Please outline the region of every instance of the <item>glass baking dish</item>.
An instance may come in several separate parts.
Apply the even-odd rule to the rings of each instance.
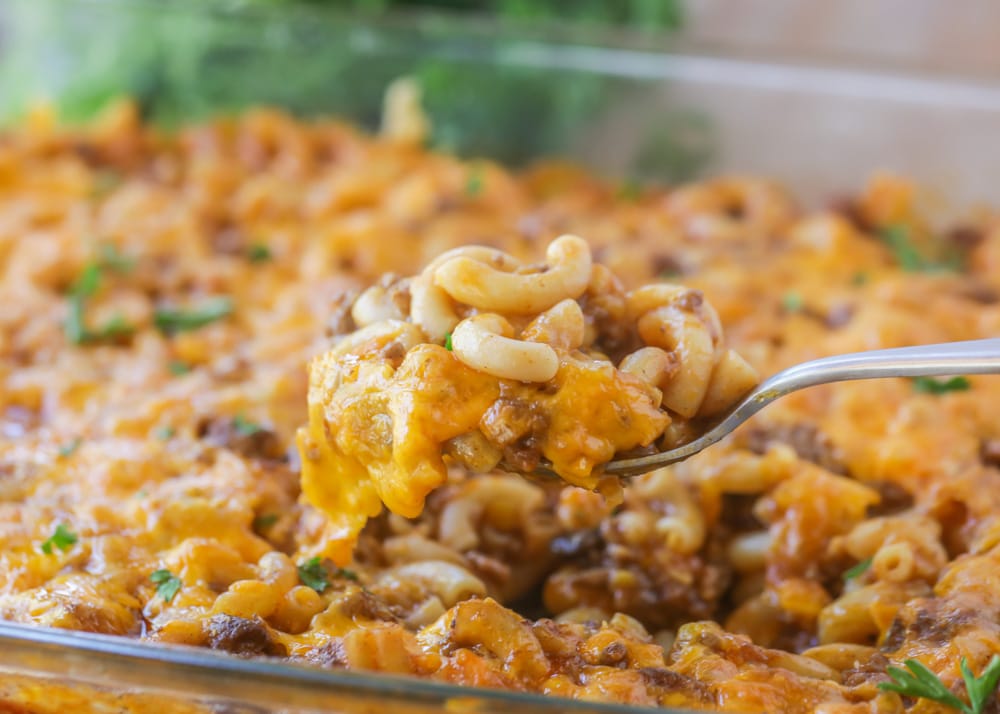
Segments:
[[[788,182],[802,200],[815,202],[853,187],[878,168],[903,172],[959,205],[986,198],[992,192],[1000,148],[991,135],[1000,122],[1000,86],[992,79],[915,70],[924,64],[872,57],[862,64],[848,53],[825,52],[822,59],[796,58],[738,43],[705,42],[713,35],[702,27],[655,35],[588,28],[509,25],[437,13],[351,15],[316,7],[277,10],[256,4],[91,0],[7,0],[0,8],[0,103],[5,121],[13,121],[34,99],[52,98],[68,120],[86,120],[113,96],[133,94],[151,118],[168,126],[258,104],[275,104],[302,115],[335,114],[375,128],[387,82],[405,74],[418,78],[435,125],[433,142],[441,148],[520,164],[542,155],[566,155],[606,175],[674,182],[723,171],[763,174]],[[379,712],[391,707],[400,714],[445,711],[506,712],[624,712],[638,709],[543,698],[527,694],[460,688],[408,678],[323,670],[275,661],[245,660],[204,650],[150,645],[131,640],[0,623],[0,701],[34,711],[90,710],[125,712]],[[711,3],[695,2],[691,16],[700,18]]]
[[[573,701],[512,692],[460,687],[410,678],[321,669],[273,660],[249,660],[198,648],[147,644],[122,638],[0,623],[0,703],[24,706],[27,712],[105,711],[126,714],[167,711],[182,714],[305,714],[309,712],[336,712],[340,714],[373,714],[391,709],[398,714],[431,714],[444,711],[473,714],[581,712],[615,712],[670,711]]]

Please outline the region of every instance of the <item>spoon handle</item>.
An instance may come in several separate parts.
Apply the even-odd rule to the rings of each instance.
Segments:
[[[687,458],[720,440],[773,401],[792,392],[816,385],[845,381],[893,377],[925,377],[970,374],[1000,374],[1000,338],[985,339],[860,352],[821,358],[796,365],[774,375],[759,385],[716,425],[700,437],[688,443],[670,450],[637,458],[611,461],[604,468],[605,473],[623,476],[637,475]]]
[[[760,385],[756,391],[776,390],[783,395],[813,385],[843,381],[890,377],[944,376],[966,374],[989,374],[1000,373],[1000,338],[985,339],[879,350],[832,356],[799,364],[778,373]]]

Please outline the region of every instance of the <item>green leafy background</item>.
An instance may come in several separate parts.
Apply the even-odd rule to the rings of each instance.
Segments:
[[[371,127],[376,124],[386,83],[404,74],[418,78],[434,128],[434,144],[467,155],[483,155],[518,164],[540,155],[566,153],[573,137],[605,107],[643,88],[636,82],[597,73],[548,68],[544,62],[510,62],[520,40],[529,37],[542,44],[555,33],[562,42],[587,42],[595,33],[613,31],[666,45],[683,25],[683,11],[677,0],[224,0],[7,0],[2,23],[8,29],[0,66],[0,118],[11,121],[35,98],[54,99],[66,121],[87,120],[110,100],[125,94],[136,97],[148,119],[168,126],[258,104],[275,104],[300,114],[339,114]],[[711,129],[702,117],[681,110],[667,117],[648,139],[634,168],[637,175],[681,179],[698,174],[711,155]],[[465,32],[469,22],[480,22],[471,36]]]

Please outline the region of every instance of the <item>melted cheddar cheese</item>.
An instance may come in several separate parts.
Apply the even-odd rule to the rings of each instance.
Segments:
[[[485,449],[501,454],[505,446],[528,441],[568,482],[593,490],[602,479],[593,467],[610,459],[615,453],[651,443],[669,423],[669,416],[655,408],[649,386],[606,363],[564,357],[551,384],[543,391],[537,386],[493,377],[465,366],[451,351],[433,344],[420,344],[411,349],[402,360],[382,357],[388,338],[363,344],[369,354],[339,353],[335,350],[316,358],[310,368],[311,380],[309,422],[299,433],[298,442],[303,461],[302,487],[306,498],[329,517],[323,554],[342,564],[349,561],[355,541],[368,518],[378,515],[382,503],[393,512],[411,519],[420,515],[428,493],[444,484],[447,478],[445,443],[465,435],[486,436]]]
[[[69,129],[42,111],[0,137],[0,618],[13,622],[346,669],[571,699],[708,711],[864,714],[944,714],[943,705],[882,690],[889,668],[917,658],[964,702],[963,662],[978,676],[1000,647],[1000,378],[983,374],[950,384],[897,379],[825,385],[782,398],[727,440],[689,460],[629,482],[616,508],[594,491],[497,472],[473,475],[449,466],[452,459],[496,457],[471,430],[498,434],[521,414],[492,405],[524,398],[573,421],[550,420],[543,456],[571,465],[638,442],[662,423],[640,409],[626,429],[613,403],[617,394],[635,408],[646,388],[561,354],[563,388],[544,395],[474,373],[439,411],[433,389],[453,388],[462,371],[453,354],[400,326],[335,355],[331,336],[353,332],[344,306],[385,272],[410,273],[444,251],[473,242],[498,246],[528,266],[543,259],[546,243],[566,231],[581,234],[628,291],[670,272],[711,299],[731,346],[764,375],[808,359],[854,351],[1000,335],[1000,217],[994,208],[967,214],[959,224],[930,223],[919,193],[903,178],[880,175],[831,209],[805,211],[772,182],[747,176],[629,192],[575,167],[551,163],[519,173],[366,135],[337,122],[306,123],[263,109],[165,134],[144,125],[126,104],[92,127]],[[99,687],[76,684],[78,658],[61,681],[0,671],[0,711],[202,712],[262,702],[214,702],[179,688],[167,697],[160,674],[150,687],[120,684],[109,669]],[[587,303],[588,324],[612,339],[624,313],[606,296]],[[209,299],[227,298],[230,311],[190,329],[164,329],[164,315],[197,315]],[[406,463],[421,463],[419,495],[395,473],[395,428],[407,442]],[[332,693],[315,708],[350,710],[359,703]],[[100,276],[82,304],[71,299],[96,265]],[[6,661],[26,670],[37,660],[10,651]],[[481,171],[481,192],[464,192],[471,169]],[[610,427],[610,445],[591,440],[597,427]],[[88,340],[65,326],[82,315]],[[370,394],[405,378],[406,391]],[[411,518],[379,509],[383,496]],[[377,463],[382,487],[366,474]],[[352,549],[349,534],[367,520]]]

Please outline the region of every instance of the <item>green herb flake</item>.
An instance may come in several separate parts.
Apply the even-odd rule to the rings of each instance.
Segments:
[[[172,375],[179,376],[189,373],[192,368],[189,364],[179,360],[173,360],[168,363],[167,368]]]
[[[150,574],[150,581],[157,585],[157,594],[164,602],[169,603],[173,599],[183,586],[182,580],[173,574],[167,569],[159,569]]]
[[[78,449],[82,442],[81,438],[76,438],[62,445],[58,449],[58,455],[62,458],[67,458],[73,454]]]
[[[85,326],[85,298],[75,294],[70,296],[69,301],[69,311],[64,326],[64,334],[69,341],[74,344],[82,344],[87,341],[89,334]]]
[[[135,331],[135,327],[126,321],[123,316],[117,315],[99,328],[92,330],[85,327],[83,315],[84,311],[82,303],[76,302],[71,307],[70,316],[65,326],[65,331],[68,339],[75,344],[85,344],[110,341],[116,341],[131,336]]]
[[[906,226],[897,224],[886,227],[880,233],[880,238],[890,249],[893,253],[896,261],[903,270],[909,272],[919,272],[925,270],[926,263],[923,257],[913,244],[910,238],[909,231]]]
[[[866,285],[869,279],[869,275],[865,272],[859,271],[852,276],[850,281],[851,285],[856,286],[861,286]]]
[[[53,553],[53,546],[62,551],[65,551],[78,542],[78,536],[72,532],[63,524],[58,524],[52,535],[42,543],[41,550],[44,554],[49,555]]]
[[[445,336],[444,345],[445,349],[449,351],[453,351],[452,337],[452,333],[448,332]]]
[[[176,429],[172,426],[166,425],[157,428],[154,433],[155,437],[161,440],[166,441],[172,438],[176,435]]]
[[[349,569],[343,568],[338,568],[337,576],[351,581],[358,582],[359,580],[357,573]]]
[[[465,186],[465,196],[472,198],[478,196],[483,190],[485,182],[483,167],[478,164],[474,164],[469,170]]]
[[[953,252],[940,261],[928,260],[914,244],[910,235],[910,229],[904,224],[895,224],[883,228],[879,233],[879,237],[889,248],[892,252],[898,265],[906,272],[925,272],[954,271],[961,270],[963,261],[960,254]]]
[[[782,306],[785,311],[791,313],[798,312],[802,310],[804,306],[804,301],[800,293],[793,291],[789,291],[782,296]]]
[[[98,290],[100,286],[101,272],[101,266],[96,262],[89,262],[83,268],[79,276],[70,289],[70,296],[86,299],[94,295]]]
[[[247,253],[248,260],[252,263],[262,263],[271,260],[272,254],[269,247],[263,243],[256,243],[251,245]]]
[[[891,666],[887,668],[887,673],[892,681],[879,683],[878,688],[884,691],[891,691],[911,698],[922,698],[948,706],[966,714],[983,714],[990,698],[996,690],[1000,677],[1000,656],[994,655],[990,662],[978,678],[973,675],[964,656],[960,664],[969,704],[965,703],[944,684],[936,674],[920,661],[915,659],[907,659],[904,663],[906,669]]]
[[[156,308],[154,315],[154,321],[157,328],[165,334],[172,334],[178,332],[195,330],[229,316],[233,310],[233,304],[231,299],[227,297],[217,297],[206,301],[197,308],[189,310],[170,308]]]
[[[95,330],[88,329],[85,318],[87,300],[99,291],[101,278],[101,263],[89,262],[83,269],[80,275],[71,287],[69,293],[69,311],[64,326],[64,333],[69,341],[77,345],[108,340],[115,340],[132,335],[136,329],[121,315],[116,315],[104,325]]]
[[[913,379],[913,387],[916,392],[930,394],[939,395],[955,391],[966,391],[971,388],[971,384],[967,378],[962,376],[956,376],[944,381],[929,377],[917,377]]]
[[[871,568],[874,559],[870,557],[859,562],[843,573],[843,579],[847,581],[855,579],[861,576]]]
[[[321,594],[329,585],[328,579],[329,575],[320,558],[316,556],[303,561],[298,566],[298,572],[300,580],[303,584]]]
[[[971,714],[982,714],[986,709],[987,702],[997,689],[998,683],[1000,683],[1000,655],[994,655],[979,677],[974,677],[969,668],[967,660],[963,657],[960,664],[963,679],[966,685],[966,690],[971,706],[970,710]]]
[[[135,259],[120,252],[118,248],[114,244],[106,243],[99,247],[100,266],[107,268],[120,273],[127,273],[132,271],[135,266]]]
[[[278,514],[272,513],[260,515],[254,518],[252,526],[254,530],[259,532],[267,530],[277,522],[279,518]]]
[[[256,423],[248,419],[242,414],[237,414],[233,421],[233,427],[238,435],[246,437],[252,436],[263,431],[262,427]]]
[[[74,344],[82,344],[90,340],[90,334],[85,325],[85,315],[86,301],[97,292],[100,286],[101,271],[99,264],[91,262],[85,265],[76,281],[71,286],[68,294],[69,304],[69,310],[64,327],[64,332],[68,340]]]

